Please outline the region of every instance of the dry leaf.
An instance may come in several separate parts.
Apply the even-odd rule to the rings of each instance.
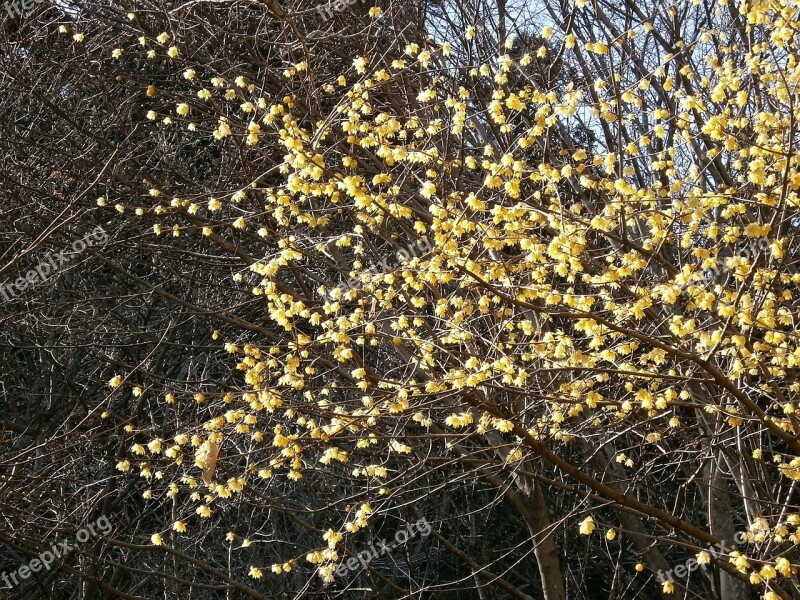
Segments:
[[[203,470],[202,479],[208,485],[212,480],[219,453],[219,446],[213,442],[207,442],[207,446],[208,450],[206,460],[205,459],[206,464]]]

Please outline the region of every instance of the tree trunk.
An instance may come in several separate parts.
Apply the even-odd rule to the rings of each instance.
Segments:
[[[566,598],[558,550],[554,540],[545,498],[540,483],[535,482],[526,495],[530,503],[521,511],[534,541],[534,552],[542,582],[543,600],[566,600]]]
[[[725,542],[726,547],[732,549],[736,547],[734,540],[736,532],[733,522],[726,479],[721,475],[719,463],[716,459],[710,468],[708,503],[709,501],[709,519],[711,531]],[[720,600],[749,600],[749,595],[747,584],[720,569],[720,591],[719,596]]]

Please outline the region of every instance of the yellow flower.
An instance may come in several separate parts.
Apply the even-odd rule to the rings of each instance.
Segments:
[[[159,546],[163,544],[163,540],[161,535],[158,533],[156,533],[151,536],[151,540],[152,544]]]
[[[171,58],[175,58],[179,55],[179,51],[177,47],[173,46],[168,49],[167,53]]]
[[[580,535],[590,535],[596,527],[593,517],[589,516],[583,520],[580,524],[579,529]]]
[[[360,56],[353,60],[353,64],[358,74],[362,74],[364,73],[368,64],[368,58]]]
[[[420,190],[421,195],[428,199],[432,197],[436,192],[436,187],[434,183],[427,180],[423,185]]]
[[[767,564],[762,567],[759,572],[760,577],[765,580],[774,579],[777,575],[775,568],[771,565]]]
[[[179,520],[173,523],[172,528],[175,531],[181,533],[186,532],[186,526],[184,522]]]
[[[220,120],[218,127],[213,133],[215,139],[221,139],[231,134],[231,130],[229,125],[224,119],[226,118],[222,117]]]
[[[162,32],[156,38],[159,43],[164,44],[170,39],[169,34],[165,33],[167,32]]]
[[[257,567],[251,566],[249,572],[250,576],[256,579],[261,578],[263,574],[261,570]]]
[[[662,585],[662,592],[665,594],[672,594],[674,591],[674,584],[670,581],[665,581]]]
[[[122,382],[122,378],[118,375],[116,375],[108,382],[110,387],[115,388],[119,387]]]
[[[430,102],[436,98],[436,91],[429,89],[423,89],[417,96],[417,100],[421,102]]]
[[[73,38],[76,42],[81,43],[84,41],[85,37],[83,33],[77,33],[73,35]]]
[[[608,51],[608,46],[600,42],[588,42],[586,45],[586,49],[591,52],[598,54],[606,54]]]
[[[769,232],[771,228],[770,224],[762,225],[755,223],[749,223],[744,229],[744,234],[749,237],[761,237],[766,236]]]
[[[336,532],[329,528],[326,533],[323,535],[323,539],[327,541],[329,548],[334,549],[338,543],[343,538],[342,534]]]
[[[780,572],[784,577],[788,577],[792,575],[792,569],[791,564],[786,558],[782,557],[776,560],[775,568],[777,572]]]

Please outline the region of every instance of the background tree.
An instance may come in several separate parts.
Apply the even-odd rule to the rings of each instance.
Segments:
[[[107,239],[70,257],[57,273],[4,301],[2,380],[2,570],[11,571],[101,514],[115,527],[8,593],[12,597],[267,597],[280,595],[378,597],[654,598],[669,594],[730,599],[796,597],[798,449],[796,411],[797,162],[796,155],[797,6],[791,3],[543,2],[539,10],[502,0],[445,0],[437,3],[332,4],[330,15],[299,2],[83,4],[72,10],[41,4],[29,14],[4,21],[0,72],[3,234],[1,274],[11,282],[99,226]],[[341,562],[424,517],[431,531],[351,571],[335,573]],[[660,577],[691,558],[705,567]]]

